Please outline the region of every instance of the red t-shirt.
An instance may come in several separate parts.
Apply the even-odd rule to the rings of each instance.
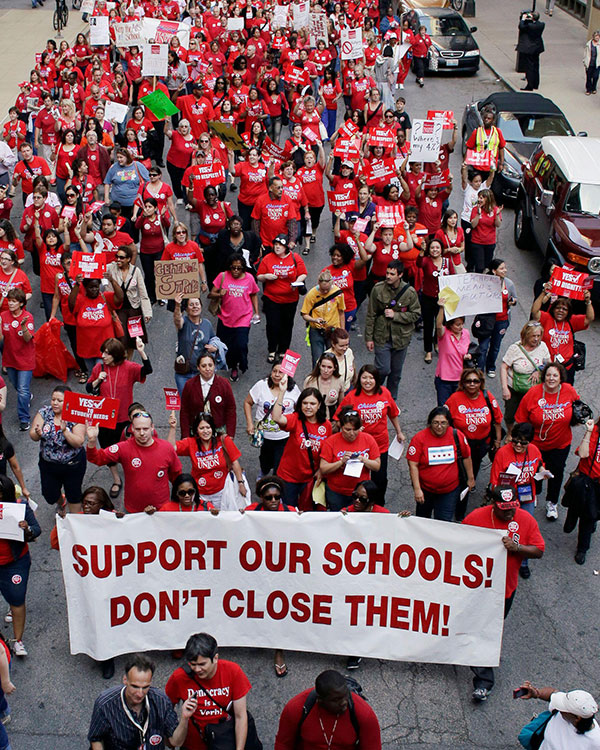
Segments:
[[[21,186],[23,193],[27,195],[33,192],[33,179],[40,175],[51,176],[51,170],[46,160],[38,156],[34,156],[30,162],[18,161],[15,167],[14,175],[21,175]]]
[[[506,471],[512,464],[519,470],[519,474],[512,474],[509,483],[517,488],[521,503],[530,502],[536,498],[536,488],[534,477],[538,470],[543,467],[543,461],[539,449],[531,442],[524,453],[516,453],[512,445],[508,444],[501,447],[494,457],[490,477],[490,484],[496,486],[508,483],[500,479],[500,473],[510,473]]]
[[[389,246],[385,247],[382,241],[375,241],[375,251],[372,256],[371,275],[381,278],[385,277],[387,266],[391,260],[402,260],[403,253],[400,249],[400,242],[394,240]]]
[[[434,234],[441,228],[442,208],[444,199],[442,195],[438,195],[435,199],[429,199],[423,190],[418,200],[418,206],[419,212],[418,214],[419,222],[425,226],[430,234]]]
[[[49,251],[44,242],[40,251],[40,282],[41,292],[50,294],[54,294],[55,288],[55,279],[57,274],[62,271],[61,260],[62,256],[61,252]]]
[[[167,154],[167,162],[168,162],[180,168],[184,169],[188,167],[190,163],[192,155],[197,148],[197,143],[195,138],[185,139],[178,131],[174,130],[171,137],[171,145]]]
[[[520,423],[525,422],[531,423],[534,428],[534,435],[533,442],[543,451],[564,448],[571,444],[572,434],[570,423],[572,416],[572,402],[581,398],[574,387],[567,383],[562,383],[559,391],[555,394],[544,394],[544,384],[533,386],[524,396],[520,403],[515,416],[515,421]]]
[[[252,686],[242,669],[236,663],[220,658],[217,663],[217,671],[211,679],[192,678],[181,668],[176,669],[167,682],[165,689],[166,694],[174,705],[186,701],[192,694],[197,697],[198,704],[193,719],[188,725],[188,733],[184,745],[191,750],[205,750],[206,745],[199,735],[196,724],[203,728],[209,724],[218,723],[220,719],[227,718],[228,714],[225,709],[229,706],[232,711],[231,703],[242,698],[248,694]],[[198,682],[224,708],[220,709],[198,686]]]
[[[448,427],[445,434],[440,437],[435,436],[428,426],[416,434],[410,443],[407,453],[407,460],[418,464],[420,487],[426,491],[442,494],[455,490],[459,483],[459,474],[456,453],[456,446],[452,428]],[[472,454],[464,434],[458,430],[457,437],[462,458],[467,458]]]
[[[342,290],[345,302],[345,307],[346,311],[354,311],[357,307],[357,303],[354,292],[354,269],[355,261],[353,260],[350,264],[341,266],[328,265],[325,269],[331,273],[333,284]]]
[[[96,380],[101,372],[105,371],[107,375],[106,379],[101,383],[99,394],[101,396],[119,399],[120,403],[117,418],[118,422],[128,421],[128,409],[133,400],[133,385],[138,382],[143,383],[146,379],[142,372],[142,365],[125,359],[120,365],[106,367],[99,363],[95,364],[87,382],[92,382]]]
[[[600,446],[598,426],[596,424],[590,436],[590,454],[588,458],[580,458],[578,466],[578,470],[582,473],[596,480],[600,479]],[[576,452],[578,454],[578,448]]]
[[[14,278],[10,279],[14,275],[12,271],[6,274],[0,269],[0,293],[2,296],[6,290],[7,294],[9,290],[15,288],[20,288],[27,294],[31,294],[32,290],[31,285],[27,276],[21,268],[17,268]],[[8,311],[8,300],[4,295],[0,307],[0,311]]]
[[[260,222],[260,237],[264,245],[268,247],[272,247],[274,239],[280,234],[288,235],[288,221],[298,218],[298,211],[292,202],[283,194],[281,200],[271,199],[267,191],[261,195],[256,201],[251,216]]]
[[[469,440],[483,440],[489,437],[492,421],[492,417],[482,390],[476,399],[471,399],[464,391],[457,391],[447,400],[446,404],[452,416],[454,427],[462,432]],[[492,409],[495,424],[501,424],[503,416],[496,399],[488,390],[487,393]]]
[[[295,412],[286,416],[287,420],[285,431],[289,432],[290,436],[287,442],[276,474],[287,482],[296,483],[302,483],[311,480],[314,473],[318,470],[320,463],[320,455],[323,443],[332,433],[331,423],[327,420],[321,424],[304,421],[308,438],[308,442],[305,436],[303,428],[298,416]],[[313,456],[314,471],[312,470],[308,453],[309,445]]]
[[[461,255],[457,253],[453,254],[445,252],[452,248],[459,247],[464,245],[464,232],[462,227],[457,227],[457,233],[456,237],[453,241],[444,230],[440,228],[435,234],[435,238],[441,242],[444,251],[443,255],[451,258],[455,265],[459,265],[461,262]]]
[[[520,508],[516,509],[513,521],[503,521],[493,514],[493,506],[484,506],[473,511],[463,520],[463,524],[485,528],[492,528],[505,530],[510,538],[522,545],[532,545],[542,550],[545,548],[545,543],[535,519],[531,514]],[[523,557],[517,553],[508,552],[507,557],[505,598],[509,598],[517,588],[518,582],[518,573]]]
[[[4,367],[11,367],[20,371],[35,370],[35,347],[33,337],[29,342],[24,341],[21,321],[25,320],[27,330],[33,335],[34,331],[34,320],[32,314],[23,309],[18,316],[14,317],[10,311],[5,311],[0,314],[4,344],[2,363]]]
[[[87,458],[89,462],[100,466],[116,462],[122,463],[124,478],[124,505],[127,513],[142,512],[147,505],[152,505],[159,509],[169,500],[170,494],[169,485],[182,471],[182,466],[173,446],[165,440],[155,438],[153,443],[146,447],[139,446],[133,437],[104,449],[87,447]]]
[[[109,238],[101,231],[94,234],[95,239],[94,244],[94,252],[104,252],[107,264],[115,261],[116,252],[120,246],[128,246],[133,244],[133,240],[130,235],[117,229],[114,235]]]
[[[348,230],[340,230],[339,242],[346,244],[353,250],[355,261],[360,259],[359,247],[354,234]],[[359,281],[366,280],[367,274],[367,265],[363,265],[358,271],[354,265],[353,270],[354,281]],[[367,241],[368,237],[366,234],[361,232],[358,238],[363,245]]]
[[[197,243],[192,240],[188,240],[184,245],[180,245],[175,242],[170,242],[165,248],[161,260],[168,260],[197,259],[199,263],[204,261],[203,253]]]
[[[201,229],[208,234],[216,234],[227,226],[227,221],[233,214],[230,202],[219,201],[213,206],[209,206],[204,200],[198,204],[197,211],[200,218]],[[200,242],[204,245],[209,245],[210,241],[208,237],[200,236]]]
[[[544,330],[543,340],[546,344],[551,355],[552,361],[557,361],[563,364],[567,363],[573,355],[573,333],[570,326],[576,332],[588,328],[585,315],[572,315],[569,322],[565,321],[557,322],[548,312],[540,311],[540,322]]]
[[[247,162],[238,162],[235,166],[234,175],[240,177],[240,181],[239,200],[245,205],[252,206],[260,197],[265,195],[267,191],[267,168],[264,164],[260,163],[254,166]]]
[[[382,513],[389,513],[391,512],[387,509],[377,504],[373,504],[369,512]],[[350,505],[343,509],[347,512],[356,512],[354,505]]]
[[[114,329],[111,314],[107,305],[100,296],[94,299],[89,298],[84,292],[78,295],[73,312],[76,318],[77,334],[77,354],[83,358],[100,358],[100,345],[107,339],[114,336]],[[109,305],[113,305],[114,293],[106,292],[104,295]]]
[[[273,253],[267,253],[260,262],[257,273],[259,276],[265,274],[276,274],[277,280],[264,282],[264,295],[276,303],[289,303],[297,301],[299,297],[298,289],[289,285],[300,276],[308,272],[302,258],[294,253],[290,253],[286,256],[280,257]]]
[[[309,206],[314,207],[319,207],[324,206],[325,198],[323,187],[323,176],[324,170],[317,162],[313,167],[309,168],[305,166],[297,170],[297,176],[302,182]]]
[[[374,460],[380,457],[380,450],[374,438],[363,431],[358,433],[356,439],[351,443],[346,440],[341,432],[333,435],[324,441],[321,452],[321,458],[330,463],[334,463],[340,460],[346,451],[363,455],[369,459]],[[364,464],[359,477],[345,475],[343,467],[327,475],[326,480],[331,490],[343,495],[350,496],[357,484],[370,478],[371,471]]]
[[[141,253],[146,254],[154,254],[164,251],[165,246],[163,234],[163,225],[157,213],[154,219],[141,215],[137,217],[135,224],[136,228],[140,230],[140,241],[139,248]]]
[[[494,223],[498,212],[498,208],[494,207],[491,213],[482,211],[478,224],[472,229],[471,236],[472,243],[487,245],[495,244],[497,240],[497,228]],[[471,220],[478,214],[479,206],[474,206],[471,212]]]
[[[176,452],[178,456],[188,456],[191,460],[191,472],[198,485],[199,489],[202,494],[212,495],[221,491],[224,487],[228,472],[228,462],[223,449],[223,443],[219,440],[214,450],[212,448],[207,451],[199,450],[197,439],[191,436],[176,442]],[[241,453],[230,437],[224,436],[225,449],[231,463],[241,458]]]
[[[400,411],[387,388],[382,386],[381,393],[369,395],[364,392],[357,396],[355,388],[345,396],[333,418],[338,420],[340,412],[344,407],[351,406],[359,412],[364,431],[375,439],[381,454],[389,449],[389,440],[387,420],[398,416]]]

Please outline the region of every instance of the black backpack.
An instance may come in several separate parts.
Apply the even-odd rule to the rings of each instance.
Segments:
[[[358,746],[360,742],[360,727],[356,716],[354,704],[352,697],[352,692],[365,700],[367,700],[363,693],[362,686],[353,677],[344,677],[350,691],[348,705],[348,709],[351,722],[356,734],[355,746]],[[302,725],[315,705],[317,700],[317,693],[314,689],[308,694],[303,707],[301,717],[297,727],[296,744],[299,742],[301,729]]]
[[[496,313],[481,313],[476,316],[471,327],[471,332],[475,338],[479,340],[487,338],[491,336],[493,331],[496,320]]]

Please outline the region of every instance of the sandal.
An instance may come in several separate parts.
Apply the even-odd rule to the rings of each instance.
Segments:
[[[113,484],[112,484],[109,492],[109,496],[114,499],[117,498],[121,491],[122,487],[122,482],[113,482]]]
[[[287,667],[285,663],[281,664],[274,663],[275,673],[277,677],[278,678],[282,678],[288,675],[288,671]]]
[[[432,362],[432,354],[431,352],[427,352],[424,357],[424,362],[428,364],[431,364]]]
[[[77,375],[78,383],[83,384],[87,383],[88,378],[88,374],[83,372],[81,372]]]

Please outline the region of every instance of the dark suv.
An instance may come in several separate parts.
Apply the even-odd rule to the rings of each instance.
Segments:
[[[594,276],[593,296],[595,301],[600,301],[600,173],[597,166],[600,162],[600,138],[574,137],[544,137],[523,169],[523,177],[518,190],[514,229],[515,244],[521,249],[528,250],[537,245],[548,258],[555,259],[559,265],[567,264]]]

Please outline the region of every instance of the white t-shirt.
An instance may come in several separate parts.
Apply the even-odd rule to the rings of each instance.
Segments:
[[[475,190],[468,182],[463,192],[463,206],[461,214],[461,219],[470,223],[472,208],[477,205],[477,197],[479,192],[487,187],[483,181],[479,190]]]
[[[266,379],[256,382],[248,393],[256,406],[255,418],[258,421],[262,420],[265,415],[265,404],[267,403],[272,407],[276,399],[269,387]],[[289,438],[289,433],[280,429],[278,425],[269,417],[261,425],[265,439],[272,440],[282,440]],[[283,400],[283,414],[287,416],[292,413],[297,400],[300,394],[300,390],[296,384],[293,389],[285,393]]]
[[[523,351],[524,347],[521,349],[520,342],[516,342],[509,347],[502,360],[508,367],[508,385],[512,387],[513,375],[513,370],[518,373],[525,374],[531,374],[535,371],[532,362],[540,369],[547,363],[551,361],[551,357],[546,344],[542,342],[532,351],[527,351],[527,356]]]
[[[582,735],[578,734],[576,729],[573,725],[563,718],[560,712],[551,718],[546,727],[543,741],[539,750],[600,750],[600,728],[596,722],[591,730]]]

